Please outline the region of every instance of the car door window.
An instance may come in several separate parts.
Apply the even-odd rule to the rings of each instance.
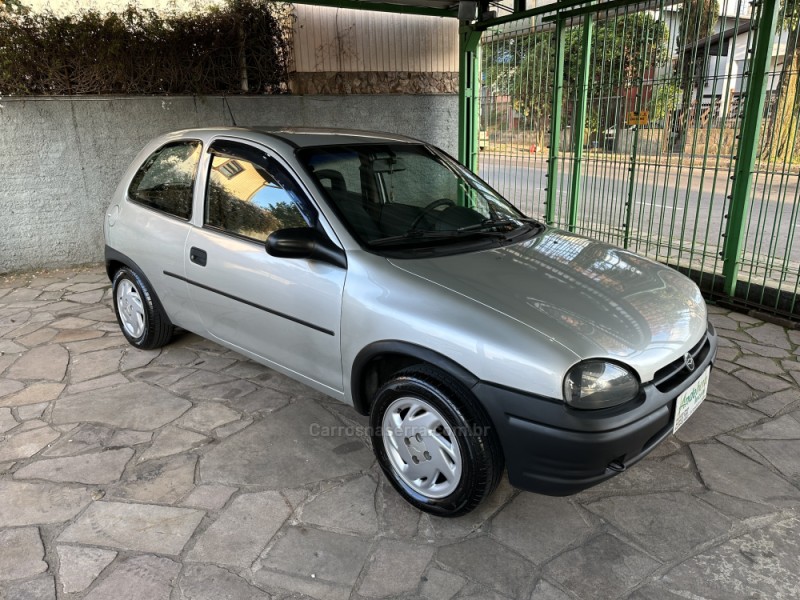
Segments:
[[[191,217],[194,181],[201,152],[201,143],[197,141],[185,141],[165,145],[150,156],[136,173],[129,188],[129,197],[136,202],[187,221]]]
[[[230,143],[213,144],[210,150],[211,157],[206,200],[205,225],[235,235],[262,242],[274,231],[285,228],[311,226],[315,220],[314,212],[304,198],[292,176],[273,159],[251,147]]]

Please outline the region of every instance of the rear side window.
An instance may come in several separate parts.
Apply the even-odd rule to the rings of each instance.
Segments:
[[[292,176],[271,158],[253,148],[230,142],[214,144],[210,149],[211,159],[207,193],[205,225],[242,237],[262,242],[274,231],[285,228],[310,226],[315,220],[315,213],[305,200]]]
[[[136,202],[168,214],[187,220],[191,217],[194,181],[201,152],[201,143],[197,141],[186,141],[167,144],[151,155],[137,172],[129,188],[129,197]]]

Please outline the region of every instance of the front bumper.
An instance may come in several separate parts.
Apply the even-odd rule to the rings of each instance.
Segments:
[[[707,336],[693,351],[696,365],[693,371],[683,376],[674,370],[643,386],[643,394],[636,401],[614,408],[596,411],[580,411],[569,408],[562,402],[483,382],[475,384],[473,391],[486,409],[498,433],[505,457],[510,483],[517,488],[549,495],[570,495],[597,484],[623,471],[643,458],[672,432],[676,398],[693,383],[715,359],[717,347],[717,335],[710,325]]]

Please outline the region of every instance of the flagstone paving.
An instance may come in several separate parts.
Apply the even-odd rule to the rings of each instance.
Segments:
[[[688,423],[643,461],[616,478],[569,498],[552,498],[516,491],[504,479],[491,498],[472,514],[452,521],[430,517],[405,504],[380,474],[362,431],[365,420],[348,408],[234,352],[191,334],[181,333],[163,350],[140,352],[128,345],[115,324],[105,271],[98,267],[0,277],[0,598],[27,600],[286,600],[319,599],[541,600],[709,598],[781,600],[800,596],[800,332],[712,306],[709,312],[722,340],[707,399]]]

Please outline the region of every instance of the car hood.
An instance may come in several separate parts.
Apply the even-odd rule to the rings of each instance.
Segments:
[[[703,335],[707,327],[706,306],[698,288],[693,282],[673,269],[612,246],[559,230],[549,229],[532,239],[491,250],[430,258],[389,259],[394,266],[499,313],[567,348],[579,359],[602,357],[616,359],[636,369],[643,381],[649,381],[658,369],[690,349]],[[471,326],[478,331],[482,324],[474,322]]]

